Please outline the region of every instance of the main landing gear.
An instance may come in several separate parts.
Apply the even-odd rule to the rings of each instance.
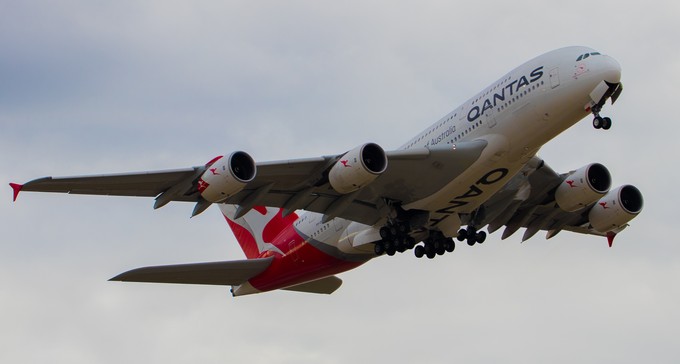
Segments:
[[[416,244],[415,239],[408,235],[409,227],[407,223],[397,223],[393,224],[389,224],[381,228],[380,231],[381,241],[375,243],[374,249],[375,255],[381,255],[384,253],[392,257],[397,252],[401,253],[414,248]]]
[[[433,259],[437,255],[442,255],[448,252],[453,252],[455,249],[455,243],[453,239],[444,237],[442,233],[438,231],[431,231],[429,236],[423,243],[423,245],[417,245],[415,248],[414,253],[417,258],[421,258],[426,255],[428,259]]]
[[[476,244],[481,244],[485,241],[487,234],[483,231],[477,231],[477,229],[469,225],[466,229],[460,229],[457,237],[458,241],[467,241],[468,246],[472,246]]]
[[[438,231],[430,231],[429,236],[424,240],[422,245],[416,245],[415,239],[408,235],[409,230],[407,225],[403,223],[396,223],[385,226],[380,229],[381,241],[375,243],[374,248],[375,254],[379,256],[385,254],[392,256],[398,253],[402,253],[408,250],[414,249],[415,256],[419,258],[426,256],[431,259],[438,255],[442,255],[447,252],[453,252],[455,248],[455,243],[453,239],[444,237],[442,233]]]

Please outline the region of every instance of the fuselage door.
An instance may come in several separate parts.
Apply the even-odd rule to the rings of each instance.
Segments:
[[[289,250],[288,254],[291,255],[293,261],[296,262],[300,261],[300,258],[298,250],[301,246],[301,243],[299,246],[295,240],[291,240],[288,244]]]
[[[559,72],[559,68],[557,67],[550,70],[549,76],[551,87],[551,88],[555,88],[559,86],[560,85]]]
[[[488,128],[492,128],[496,126],[497,122],[496,123],[495,113],[493,109],[493,108],[487,110],[483,117],[484,117],[484,121],[488,126]]]

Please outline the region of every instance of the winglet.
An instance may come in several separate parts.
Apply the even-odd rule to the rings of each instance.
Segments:
[[[611,248],[613,244],[614,239],[616,235],[616,233],[612,232],[608,232],[606,236],[607,238],[609,247]]]
[[[13,190],[13,201],[17,201],[16,200],[19,194],[23,187],[23,185],[14,183],[9,183]]]

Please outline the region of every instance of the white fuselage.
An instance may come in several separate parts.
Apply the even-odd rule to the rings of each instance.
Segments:
[[[486,88],[403,145],[400,149],[423,148],[446,145],[452,148],[458,143],[482,139],[489,143],[478,160],[463,173],[433,194],[422,199],[403,206],[405,210],[416,209],[430,212],[429,228],[440,230],[447,236],[453,236],[460,226],[459,214],[472,212],[502,188],[537,152],[547,142],[589,114],[588,108],[593,102],[591,92],[603,81],[618,83],[620,79],[620,65],[610,56],[600,55],[580,59],[582,54],[593,54],[594,50],[584,47],[567,47],[550,52],[535,58],[516,68]],[[363,244],[377,238],[376,228],[336,218],[324,224],[321,214],[305,213],[305,218],[296,223],[296,229],[304,236],[309,237],[310,243],[327,245],[344,254],[370,254],[373,250]]]

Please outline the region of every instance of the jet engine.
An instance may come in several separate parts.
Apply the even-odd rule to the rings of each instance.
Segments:
[[[241,191],[245,185],[254,179],[256,174],[256,166],[251,156],[246,153],[241,151],[234,152],[227,158],[220,156],[214,159],[206,165],[206,170],[202,175],[198,181],[198,189],[202,197],[207,201],[214,203],[221,202]]]
[[[590,211],[588,216],[591,227],[599,232],[604,233],[617,229],[623,226],[637,215],[642,210],[643,204],[643,199],[642,195],[638,189],[631,185],[623,185],[611,191],[597,202]]]
[[[342,156],[331,169],[329,173],[329,181],[333,189],[337,192],[343,194],[347,194],[356,191],[370,183],[386,170],[387,166],[387,158],[383,149],[378,145],[374,143],[368,143],[351,150]]]
[[[594,163],[583,167],[569,174],[559,186],[555,192],[555,201],[562,210],[569,212],[573,212],[581,209],[591,204],[596,201],[607,193],[611,186],[611,176],[606,167],[598,163]]]

